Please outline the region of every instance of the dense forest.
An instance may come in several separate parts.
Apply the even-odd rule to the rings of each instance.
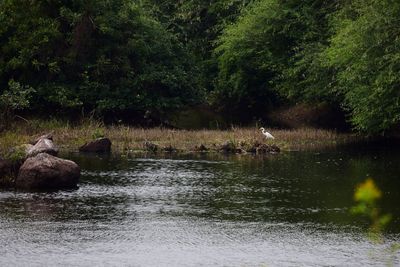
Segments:
[[[371,134],[378,134],[397,128],[400,120],[400,2],[391,0],[188,0],[163,0],[1,0],[0,6],[0,105],[2,122],[12,119],[15,113],[60,116],[75,116],[82,113],[119,119],[131,118],[138,123],[149,114],[162,120],[165,114],[196,105],[205,105],[222,114],[237,117],[243,124],[254,119],[266,119],[266,115],[276,108],[301,103],[327,103],[343,111],[354,130]]]

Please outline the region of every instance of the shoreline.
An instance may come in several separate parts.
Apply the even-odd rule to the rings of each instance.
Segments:
[[[46,122],[41,122],[42,124],[37,127],[22,125],[0,133],[0,155],[5,153],[15,146],[28,143],[37,137],[49,133],[53,134],[55,144],[64,152],[73,152],[78,151],[79,147],[99,137],[108,137],[112,143],[112,153],[140,153],[148,151],[144,142],[154,144],[159,148],[156,152],[167,153],[175,152],[180,153],[207,153],[220,152],[222,146],[228,143],[236,148],[240,148],[243,152],[255,144],[264,144],[268,146],[276,146],[282,151],[317,151],[360,142],[368,140],[365,136],[354,134],[345,134],[327,130],[308,128],[290,130],[266,129],[275,136],[275,139],[266,139],[258,128],[238,128],[234,127],[228,130],[180,130],[160,128],[153,128],[147,129],[118,125],[106,126],[96,122],[90,122],[75,126],[67,124],[63,125]],[[200,149],[202,145],[205,150]]]

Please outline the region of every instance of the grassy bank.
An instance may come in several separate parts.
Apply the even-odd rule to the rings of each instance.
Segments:
[[[194,131],[184,130],[176,130],[159,128],[147,129],[124,126],[105,126],[100,123],[92,121],[84,122],[78,125],[71,125],[68,123],[57,121],[35,121],[13,126],[12,129],[4,131],[0,133],[0,151],[6,151],[14,146],[26,143],[45,133],[53,132],[55,142],[62,150],[69,151],[75,151],[86,142],[102,136],[110,138],[112,142],[112,148],[114,152],[121,153],[129,151],[144,151],[143,143],[146,141],[156,144],[161,148],[166,147],[171,147],[184,152],[194,151],[196,146],[203,145],[211,151],[215,151],[224,142],[229,141],[237,145],[250,144],[257,142],[277,145],[282,151],[297,150],[317,150],[357,141],[361,137],[348,134],[339,134],[331,131],[307,128],[294,130],[284,130],[266,129],[276,136],[274,140],[266,140],[258,128],[234,128],[227,130],[198,130]]]

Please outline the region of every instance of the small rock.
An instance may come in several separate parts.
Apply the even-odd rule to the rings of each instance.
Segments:
[[[280,151],[279,147],[278,147],[275,145],[260,144],[256,149],[256,153],[259,154],[275,153],[279,153]]]
[[[194,151],[199,152],[204,152],[208,151],[208,149],[205,145],[201,144],[200,146],[195,146]]]
[[[263,145],[258,145],[260,146],[256,147],[256,154],[265,154],[269,153],[269,146],[264,144],[261,144]]]
[[[108,153],[111,151],[111,147],[112,143],[111,143],[110,139],[106,138],[99,138],[95,140],[85,144],[79,148],[79,151],[84,152],[103,153]]]
[[[220,151],[226,153],[241,153],[242,151],[241,149],[237,148],[235,144],[231,141],[226,141],[228,142],[223,143],[219,148]]]
[[[71,189],[76,188],[80,177],[80,168],[75,162],[63,159],[44,153],[41,153],[33,157],[28,158],[21,167],[16,181],[16,187],[22,189],[50,190],[67,189]]]
[[[244,152],[251,153],[256,153],[256,150],[259,145],[258,141],[256,141],[252,143],[249,144],[249,143],[243,141],[241,142],[240,143],[241,148]]]
[[[163,151],[166,152],[170,153],[178,151],[176,149],[170,145],[167,146],[162,148]]]
[[[147,141],[146,140],[143,144],[145,150],[150,151],[154,153],[157,152],[158,148],[159,147],[155,144]]]
[[[27,156],[30,157],[36,156],[36,155],[41,153],[45,153],[56,156],[58,153],[58,149],[54,144],[52,140],[48,139],[40,139],[35,145],[28,150]]]
[[[44,135],[43,135],[30,142],[31,145],[35,145],[37,143],[42,139],[48,139],[52,141],[53,141],[53,133],[49,133]]]
[[[248,148],[244,149],[247,153],[256,153],[257,151],[257,147],[253,146],[249,146],[251,147],[246,147]]]
[[[280,153],[280,148],[276,145],[270,145],[270,153]]]

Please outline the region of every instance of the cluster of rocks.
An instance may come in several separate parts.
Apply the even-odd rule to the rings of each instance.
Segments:
[[[11,150],[7,159],[0,158],[0,187],[7,187],[28,190],[47,190],[70,189],[77,188],[80,176],[80,168],[75,162],[57,157],[59,150],[53,141],[53,137],[50,133],[39,137],[29,144],[23,144]],[[275,145],[270,145],[258,142],[249,143],[241,142],[238,144],[232,141],[228,141],[218,146],[215,144],[212,150],[226,153],[249,153],[258,154],[279,153],[280,149]],[[79,152],[103,153],[107,153],[111,151],[111,141],[107,138],[99,138],[95,140],[87,143],[79,148]],[[147,141],[143,143],[143,148],[147,151],[155,153],[158,151],[169,152],[175,152],[178,150],[170,145],[161,148],[155,144]],[[211,150],[202,144],[193,148],[193,151],[200,152],[206,152]]]
[[[34,140],[29,144],[24,144],[11,149],[5,159],[0,157],[0,187],[13,188],[27,190],[48,190],[71,189],[77,188],[80,176],[80,168],[75,162],[57,157],[59,151],[58,147],[54,144],[52,134],[46,134]],[[111,151],[111,141],[107,138],[99,138],[91,142],[85,144],[79,148],[79,152],[107,153]]]
[[[238,144],[232,141],[227,141],[222,144],[218,146],[214,145],[212,148],[208,148],[203,144],[194,147],[191,151],[203,153],[207,152],[211,150],[229,154],[249,153],[256,154],[270,154],[279,153],[281,149],[277,146],[258,142],[257,141],[249,144],[242,142]],[[159,151],[167,152],[171,153],[172,152],[177,152],[178,150],[170,145],[165,147],[160,148],[157,144],[152,143],[148,141],[144,141],[143,146],[144,150],[150,152],[155,153]]]
[[[158,151],[160,151],[168,153],[173,153],[178,151],[176,148],[171,145],[168,145],[160,148],[158,145],[148,141],[145,141],[143,144],[143,146],[144,150],[150,152],[155,153]]]
[[[218,147],[218,150],[224,153],[235,153],[237,154],[242,153],[263,154],[271,154],[278,153],[280,152],[280,148],[278,146],[274,145],[265,144],[265,143],[256,142],[249,144],[242,142],[237,145],[233,142],[231,141],[227,141]]]
[[[17,147],[11,150],[7,159],[0,159],[0,186],[26,190],[47,190],[70,189],[76,188],[80,177],[80,168],[75,162],[57,157],[59,151],[57,147],[53,142],[53,137],[50,135],[45,135],[36,139],[30,144],[25,144]]]

